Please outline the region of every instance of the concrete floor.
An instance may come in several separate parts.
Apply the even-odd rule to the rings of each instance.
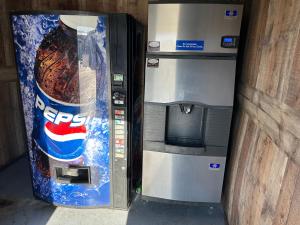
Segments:
[[[223,212],[221,206],[216,204],[206,205],[188,205],[169,203],[155,202],[137,198],[133,203],[129,211],[106,209],[75,209],[59,207],[55,207],[41,201],[34,199],[32,194],[29,167],[26,157],[19,160],[0,172],[0,225],[92,225],[186,225],[225,225]]]

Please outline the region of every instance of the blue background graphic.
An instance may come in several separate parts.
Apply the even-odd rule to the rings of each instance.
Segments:
[[[96,104],[94,116],[87,125],[88,135],[84,142],[85,147],[81,157],[82,164],[91,168],[92,175],[91,184],[66,184],[57,182],[53,176],[47,176],[38,169],[39,159],[38,155],[40,150],[33,143],[32,135],[35,128],[33,122],[35,117],[34,112],[34,103],[36,94],[34,72],[36,52],[45,36],[51,31],[59,26],[59,15],[12,15],[12,24],[14,39],[17,67],[20,83],[26,129],[30,159],[31,163],[33,188],[34,194],[38,197],[54,204],[79,207],[94,207],[110,205],[110,140],[109,117],[108,88],[108,81],[109,77],[106,71],[106,17],[102,16],[98,17],[98,24],[96,30],[91,38],[97,48],[91,49],[91,54],[97,54],[90,59],[95,59],[91,66],[96,68],[96,82],[97,91]],[[65,162],[60,162],[48,157],[50,167],[53,165],[69,164]],[[53,175],[52,171],[49,172]]]

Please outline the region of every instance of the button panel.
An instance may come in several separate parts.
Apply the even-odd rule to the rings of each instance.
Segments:
[[[118,158],[124,158],[125,156],[125,110],[123,109],[115,109],[114,112],[114,143],[115,157]]]
[[[112,108],[113,116],[112,114],[113,122],[113,148],[114,160],[119,161],[125,159],[126,153],[126,145],[127,140],[126,127],[126,114],[127,96],[126,98],[127,93],[127,89],[126,76],[121,73],[114,73],[110,76],[112,77]]]

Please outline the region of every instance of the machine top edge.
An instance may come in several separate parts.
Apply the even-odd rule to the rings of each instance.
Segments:
[[[148,3],[149,4],[190,4],[194,3],[207,4],[227,4],[244,5],[243,0],[235,0],[237,1],[231,0],[226,1],[222,0],[149,0]]]

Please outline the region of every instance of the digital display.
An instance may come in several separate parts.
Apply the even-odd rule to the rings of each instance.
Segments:
[[[224,38],[224,43],[233,43],[233,38]]]
[[[114,74],[114,81],[123,81],[123,74]]]
[[[239,37],[237,36],[223,36],[221,42],[221,47],[226,48],[236,48],[238,47]]]

